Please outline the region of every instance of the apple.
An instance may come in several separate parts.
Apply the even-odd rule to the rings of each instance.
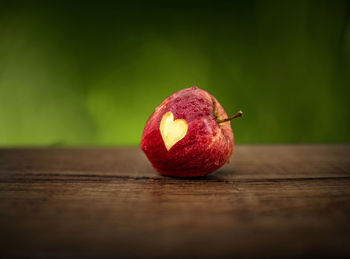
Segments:
[[[234,147],[234,135],[229,121],[242,115],[241,111],[232,117],[228,117],[225,111],[215,97],[206,91],[196,87],[191,87],[176,92],[164,100],[155,110],[145,125],[141,142],[141,148],[151,163],[154,169],[162,175],[180,177],[194,177],[203,176],[216,170],[228,162],[232,154]]]

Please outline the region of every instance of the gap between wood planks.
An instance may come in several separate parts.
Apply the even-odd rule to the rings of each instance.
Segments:
[[[10,179],[3,179],[0,181],[4,183],[7,182],[24,182],[22,183],[29,182],[107,182],[111,181],[115,179],[126,180],[149,180],[163,182],[179,181],[186,182],[196,181],[209,182],[207,183],[214,182],[232,183],[243,182],[280,182],[303,181],[311,181],[320,180],[324,181],[329,180],[350,180],[350,176],[326,177],[283,178],[249,179],[235,179],[231,180],[225,179],[210,179],[211,176],[194,178],[190,179],[190,178],[160,177],[152,177],[142,176],[138,177],[118,175],[107,175],[85,174],[54,174],[36,173],[38,174],[30,173],[26,173],[25,172],[25,177],[18,177],[8,174],[10,177]],[[36,178],[38,177],[49,177],[47,178]],[[23,176],[24,174],[19,174]]]

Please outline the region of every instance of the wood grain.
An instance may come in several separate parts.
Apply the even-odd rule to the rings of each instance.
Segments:
[[[136,147],[116,148],[40,148],[0,149],[0,257],[46,257],[66,258],[127,257],[302,257],[350,257],[350,145],[280,145],[262,146],[248,145],[237,147],[230,163],[214,174],[193,180],[162,177],[153,170],[140,150]]]

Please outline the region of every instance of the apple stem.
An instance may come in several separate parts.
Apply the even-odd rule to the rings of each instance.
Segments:
[[[226,122],[236,118],[239,117],[240,117],[244,114],[243,113],[241,110],[239,111],[234,115],[225,119],[221,120],[216,121],[219,123],[221,123]]]

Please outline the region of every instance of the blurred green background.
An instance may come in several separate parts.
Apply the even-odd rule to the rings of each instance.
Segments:
[[[219,100],[229,115],[241,109],[245,112],[245,117],[232,122],[237,143],[337,143],[350,141],[350,38],[350,1],[218,1],[129,1],[125,3],[106,1],[2,1],[0,9],[0,146],[55,145],[135,145],[139,143],[145,123],[152,112],[164,99],[175,91],[194,85],[209,91]]]

